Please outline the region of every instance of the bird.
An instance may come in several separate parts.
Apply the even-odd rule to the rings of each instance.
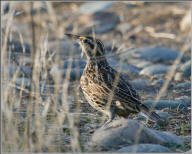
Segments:
[[[104,45],[100,40],[90,36],[83,36],[71,34],[64,34],[70,39],[74,41],[78,42],[83,52],[86,56],[86,65],[80,79],[80,84],[84,95],[86,99],[91,106],[105,115],[109,117],[107,121],[102,125],[105,126],[110,123],[111,123],[113,119],[117,116],[125,118],[128,118],[130,114],[144,113],[148,118],[149,120],[158,122],[162,118],[158,114],[151,110],[150,108],[143,104],[139,95],[135,88],[126,80],[124,76],[109,65],[105,56],[105,49]]]

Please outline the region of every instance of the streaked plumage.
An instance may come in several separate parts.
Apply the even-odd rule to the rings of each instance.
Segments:
[[[112,121],[116,115],[127,118],[131,113],[138,113],[142,111],[147,115],[153,120],[158,120],[161,118],[154,112],[150,112],[149,108],[142,104],[139,95],[133,87],[128,81],[124,79],[124,77],[111,67],[109,65],[105,57],[105,51],[103,43],[99,40],[91,37],[81,37],[76,35],[66,34],[68,36],[73,39],[78,41],[87,57],[87,63],[82,76],[80,80],[81,87],[85,96],[85,97],[90,105],[97,110],[109,116],[109,119],[106,124]]]

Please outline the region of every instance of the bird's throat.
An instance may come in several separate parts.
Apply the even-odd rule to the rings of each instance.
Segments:
[[[87,64],[86,65],[85,70],[89,72],[97,72],[101,69],[106,68],[109,66],[107,61],[105,60],[87,60]]]

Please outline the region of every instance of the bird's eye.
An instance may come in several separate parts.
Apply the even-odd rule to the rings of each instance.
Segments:
[[[86,39],[82,41],[85,43],[88,43],[88,40]]]

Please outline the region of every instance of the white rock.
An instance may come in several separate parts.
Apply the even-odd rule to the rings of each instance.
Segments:
[[[90,13],[92,13],[98,11],[104,10],[113,6],[113,2],[106,2],[108,1],[104,2],[98,2],[94,1],[96,2],[87,2],[81,5],[80,8],[80,12],[85,14]]]
[[[139,145],[134,145],[125,147],[118,150],[117,152],[135,152],[140,153],[140,152],[144,153],[157,152],[171,152],[171,150],[166,147],[160,145],[154,144],[137,144]]]
[[[191,10],[187,12],[186,12],[185,16],[183,18],[180,23],[180,27],[181,31],[188,32],[190,32],[191,28]]]
[[[145,75],[150,76],[158,74],[166,74],[169,69],[170,68],[162,64],[156,64],[154,65],[153,65],[146,67],[142,70],[141,70],[139,74],[141,75]]]
[[[148,143],[153,144],[168,145],[172,144],[177,145],[182,145],[183,143],[180,137],[176,136],[176,135],[169,132],[163,132],[155,130],[145,127],[136,121],[134,120],[130,120],[123,119],[119,120],[116,120],[111,123],[107,126],[103,128],[103,127],[99,129],[93,134],[92,139],[90,145],[96,150],[100,149],[101,151],[104,150],[118,149],[126,145],[131,145],[135,144],[136,140],[137,140],[139,144]]]

